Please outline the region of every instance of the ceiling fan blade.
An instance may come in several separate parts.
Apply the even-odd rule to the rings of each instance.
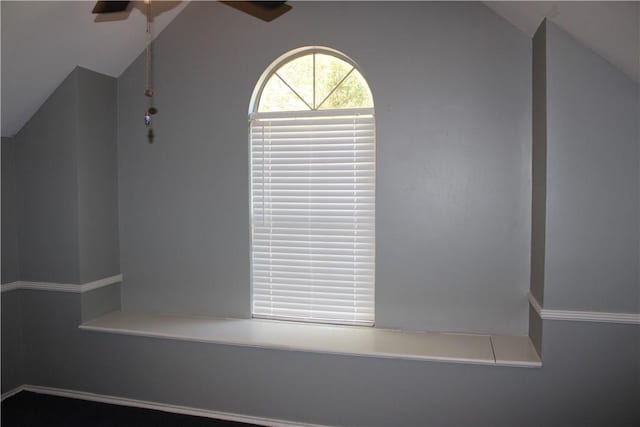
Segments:
[[[236,9],[267,22],[269,22],[277,18],[293,8],[285,3],[285,1],[220,1],[223,3]]]
[[[97,14],[114,13],[121,12],[126,10],[129,3],[129,1],[97,1],[97,2],[92,11],[92,13]]]

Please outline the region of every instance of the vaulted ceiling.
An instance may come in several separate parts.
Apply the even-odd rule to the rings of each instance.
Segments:
[[[561,27],[579,41],[606,59],[636,81],[640,81],[640,2],[636,1],[576,1],[556,2],[534,1],[488,1],[486,5],[531,37],[545,17]]]
[[[79,65],[117,78],[145,48],[145,18],[141,10],[145,9],[143,2],[132,2],[128,11],[108,20],[98,19],[90,13],[95,2],[73,1],[1,1],[1,8],[2,136],[14,136],[70,72]],[[640,82],[640,2],[485,2],[486,5],[531,37],[544,16],[556,23],[635,80]],[[186,1],[153,2],[154,35],[159,34],[180,12],[187,5]]]
[[[132,2],[127,11],[104,20],[91,13],[95,1],[0,1],[1,12],[1,80],[2,136],[14,136],[65,78],[77,65],[115,77],[119,76],[144,49],[146,41],[146,17],[140,10],[146,10],[143,2]],[[173,1],[152,3],[156,14],[152,32],[157,36],[185,6],[186,2]]]

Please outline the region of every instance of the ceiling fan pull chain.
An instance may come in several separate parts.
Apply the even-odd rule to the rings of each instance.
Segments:
[[[153,97],[153,90],[151,87],[151,29],[151,0],[147,0],[146,3],[147,4],[146,23],[146,78],[145,95],[149,97]]]
[[[148,108],[145,113],[144,118],[145,126],[148,128],[147,137],[149,143],[153,143],[154,137],[154,132],[151,126],[152,116],[157,113],[157,109],[153,105],[152,99],[153,95],[153,90],[151,84],[152,71],[151,56],[151,45],[152,41],[151,24],[151,0],[144,0],[147,5],[146,18],[146,66],[145,73],[146,83],[144,92],[148,99]]]

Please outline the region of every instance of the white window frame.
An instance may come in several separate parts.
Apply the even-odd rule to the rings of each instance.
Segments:
[[[274,74],[285,64],[299,57],[315,53],[332,55],[352,66],[366,79],[356,63],[345,55],[333,49],[317,47],[308,47],[294,50],[283,55],[271,64],[263,74],[255,88],[251,101],[249,115],[249,158],[250,162],[249,175],[250,193],[249,191],[251,236],[251,310],[253,318],[261,318],[302,322],[373,326],[375,322],[375,165],[375,148],[376,144],[375,127],[375,113],[374,108],[358,108],[342,109],[271,112],[258,112],[259,104],[265,85]],[[371,294],[370,303],[367,295],[367,305],[364,310],[371,310],[371,315],[363,320],[363,314],[353,314],[352,318],[330,319],[303,317],[282,316],[262,313],[256,313],[256,300],[254,290],[254,235],[256,221],[254,217],[254,184],[252,126],[258,121],[273,119],[291,119],[318,118],[335,117],[342,120],[346,118],[353,119],[355,124],[361,117],[363,121],[369,118],[372,123],[373,167],[373,176],[372,191],[373,199],[372,240],[371,273],[370,288],[364,289]],[[358,286],[354,280],[353,288]],[[354,254],[354,272],[356,263]],[[329,94],[325,99],[329,98]]]

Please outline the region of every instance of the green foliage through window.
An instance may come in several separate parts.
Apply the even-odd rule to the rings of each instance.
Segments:
[[[341,59],[329,54],[321,53],[309,53],[288,61],[274,72],[265,84],[259,101],[258,112],[320,110],[354,108],[369,108],[373,107],[372,95],[366,82],[360,72],[352,65]]]

